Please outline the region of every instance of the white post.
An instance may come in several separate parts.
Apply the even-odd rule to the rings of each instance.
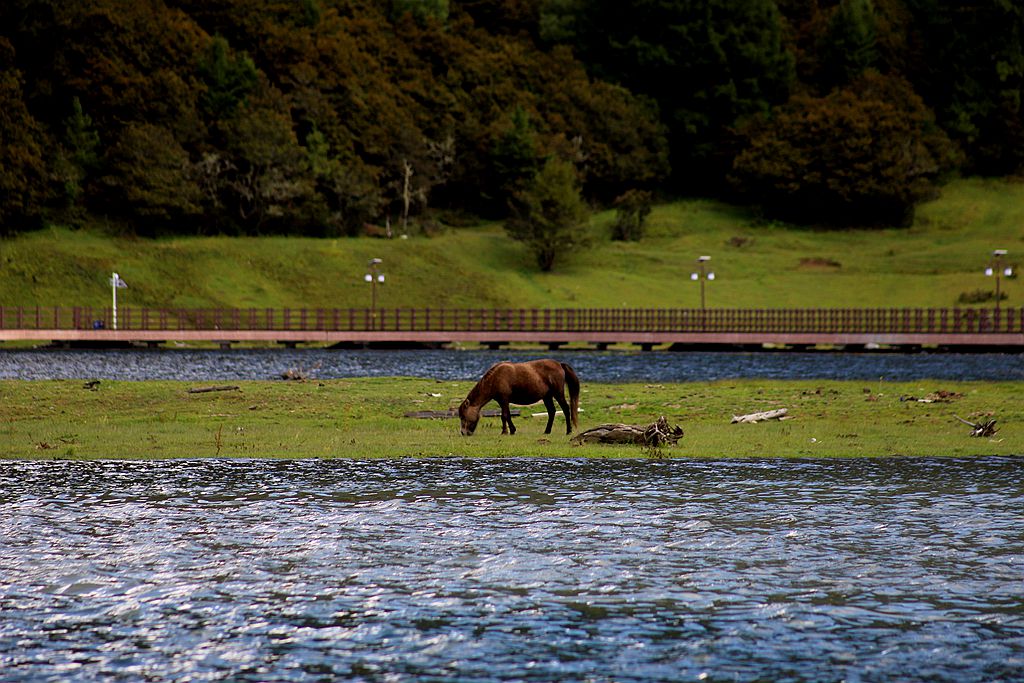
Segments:
[[[112,291],[112,329],[117,330],[117,287],[119,278],[118,273],[114,272],[111,279]]]

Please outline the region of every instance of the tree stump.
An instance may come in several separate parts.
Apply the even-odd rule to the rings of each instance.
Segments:
[[[634,444],[649,447],[658,447],[664,445],[675,445],[684,433],[680,426],[669,426],[666,419],[663,415],[655,422],[649,425],[602,424],[582,432],[572,439],[573,444],[578,445],[589,443]]]

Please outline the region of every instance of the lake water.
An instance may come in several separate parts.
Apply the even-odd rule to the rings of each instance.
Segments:
[[[550,461],[518,460],[41,462],[0,462],[0,681],[322,681],[333,680],[400,681],[1019,681],[1024,680],[1024,460],[1019,458],[939,459],[704,461]]]
[[[72,350],[0,350],[0,379],[177,379],[195,381],[277,379],[287,370],[302,369],[311,377],[322,379],[376,376],[410,376],[449,380],[477,380],[493,362],[552,356],[571,363],[584,381],[704,381],[742,377],[789,379],[937,380],[1024,380],[1024,354],[979,354],[813,353],[769,352],[751,353],[544,351],[472,351],[432,350],[398,351],[302,349],[220,350]]]

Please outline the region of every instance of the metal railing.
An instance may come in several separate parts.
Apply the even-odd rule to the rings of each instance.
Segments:
[[[395,308],[389,309],[349,308],[152,308],[118,307],[116,328],[123,331],[226,330],[280,331],[499,332],[683,332],[733,333],[866,333],[893,334],[1024,333],[1024,308],[750,309],[632,309],[625,308],[551,309],[520,308],[502,309]],[[0,306],[0,329],[72,330],[113,329],[112,308]]]

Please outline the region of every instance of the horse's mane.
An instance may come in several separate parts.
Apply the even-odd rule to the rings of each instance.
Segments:
[[[488,379],[496,370],[500,365],[507,363],[507,361],[498,361],[491,366],[484,374],[481,380]]]
[[[489,385],[491,377],[499,366],[508,362],[509,361],[498,361],[491,366],[484,374],[470,392],[466,399],[471,402],[472,402],[479,397],[483,390],[483,388]]]

